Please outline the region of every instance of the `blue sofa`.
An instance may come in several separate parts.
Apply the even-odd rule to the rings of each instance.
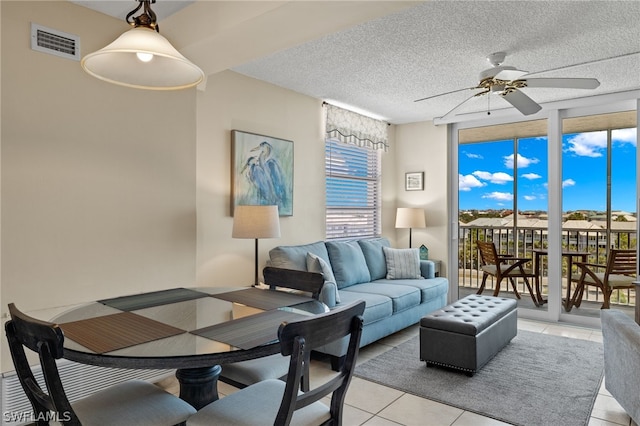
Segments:
[[[435,276],[434,262],[419,259],[418,249],[392,249],[387,238],[370,238],[349,241],[321,241],[305,245],[279,246],[270,250],[269,265],[273,267],[323,273],[326,282],[319,298],[330,307],[355,301],[361,299],[365,301],[364,324],[360,348],[416,323],[425,315],[447,305],[448,279]],[[345,353],[346,345],[334,344],[322,348],[322,352],[339,358]]]

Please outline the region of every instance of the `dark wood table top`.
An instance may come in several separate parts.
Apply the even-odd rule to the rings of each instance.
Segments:
[[[564,256],[582,256],[589,255],[589,252],[585,251],[563,250],[562,249],[561,255]],[[538,254],[544,255],[548,255],[548,249],[532,249],[532,252]]]

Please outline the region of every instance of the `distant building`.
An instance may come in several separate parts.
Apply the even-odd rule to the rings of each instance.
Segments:
[[[461,223],[461,238],[468,239],[472,228],[479,228],[484,229],[491,233],[494,242],[499,243],[501,251],[509,250],[509,243],[513,244],[514,239],[513,234],[517,218],[518,240],[519,244],[525,244],[525,246],[544,246],[547,240],[548,232],[548,219],[542,217],[534,218],[519,214],[515,220],[513,215],[503,217],[480,217],[466,224]],[[562,223],[563,233],[563,243],[577,247],[594,249],[607,247],[607,220],[567,220]],[[619,215],[629,216],[631,219],[627,221],[611,221],[610,232],[616,234],[627,234],[630,242],[636,239],[636,216],[623,212],[615,212]]]

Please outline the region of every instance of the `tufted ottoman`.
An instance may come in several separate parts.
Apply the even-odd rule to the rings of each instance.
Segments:
[[[427,365],[435,364],[464,370],[470,377],[476,372],[517,335],[517,318],[516,303],[514,299],[477,295],[470,295],[423,317],[420,322],[420,359],[426,361]]]

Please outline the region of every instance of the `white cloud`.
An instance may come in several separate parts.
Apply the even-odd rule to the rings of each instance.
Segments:
[[[625,129],[617,129],[612,131],[612,141],[616,143],[629,143],[633,145],[633,146],[637,146],[637,128],[629,128]]]
[[[532,195],[525,195],[523,198],[528,201],[532,201],[537,199],[537,197]]]
[[[512,201],[513,199],[513,195],[512,193],[500,192],[493,192],[485,194],[481,197],[483,198],[487,198],[500,201]]]
[[[464,151],[464,155],[468,158],[477,159],[484,159],[483,155],[471,153],[465,152]]]
[[[513,177],[507,173],[501,172],[494,173],[483,171],[475,171],[471,174],[478,178],[496,184],[504,184],[513,181]]]
[[[473,188],[481,187],[487,185],[479,181],[474,175],[465,175],[459,174],[459,191],[469,191]]]
[[[525,168],[533,164],[537,164],[540,160],[536,158],[528,158],[521,155],[517,153],[517,164],[518,168]],[[504,157],[504,165],[511,170],[514,166],[514,154],[512,154]]]
[[[522,175],[523,178],[531,180],[540,179],[542,176],[535,173],[527,173]]]
[[[607,145],[607,137],[606,132],[601,131],[597,132],[580,133],[568,139],[567,142],[569,145],[568,151],[573,153],[578,156],[595,157],[601,157]]]
[[[573,186],[577,183],[574,180],[569,178],[570,179],[567,179],[562,182],[562,186],[563,188]]]

